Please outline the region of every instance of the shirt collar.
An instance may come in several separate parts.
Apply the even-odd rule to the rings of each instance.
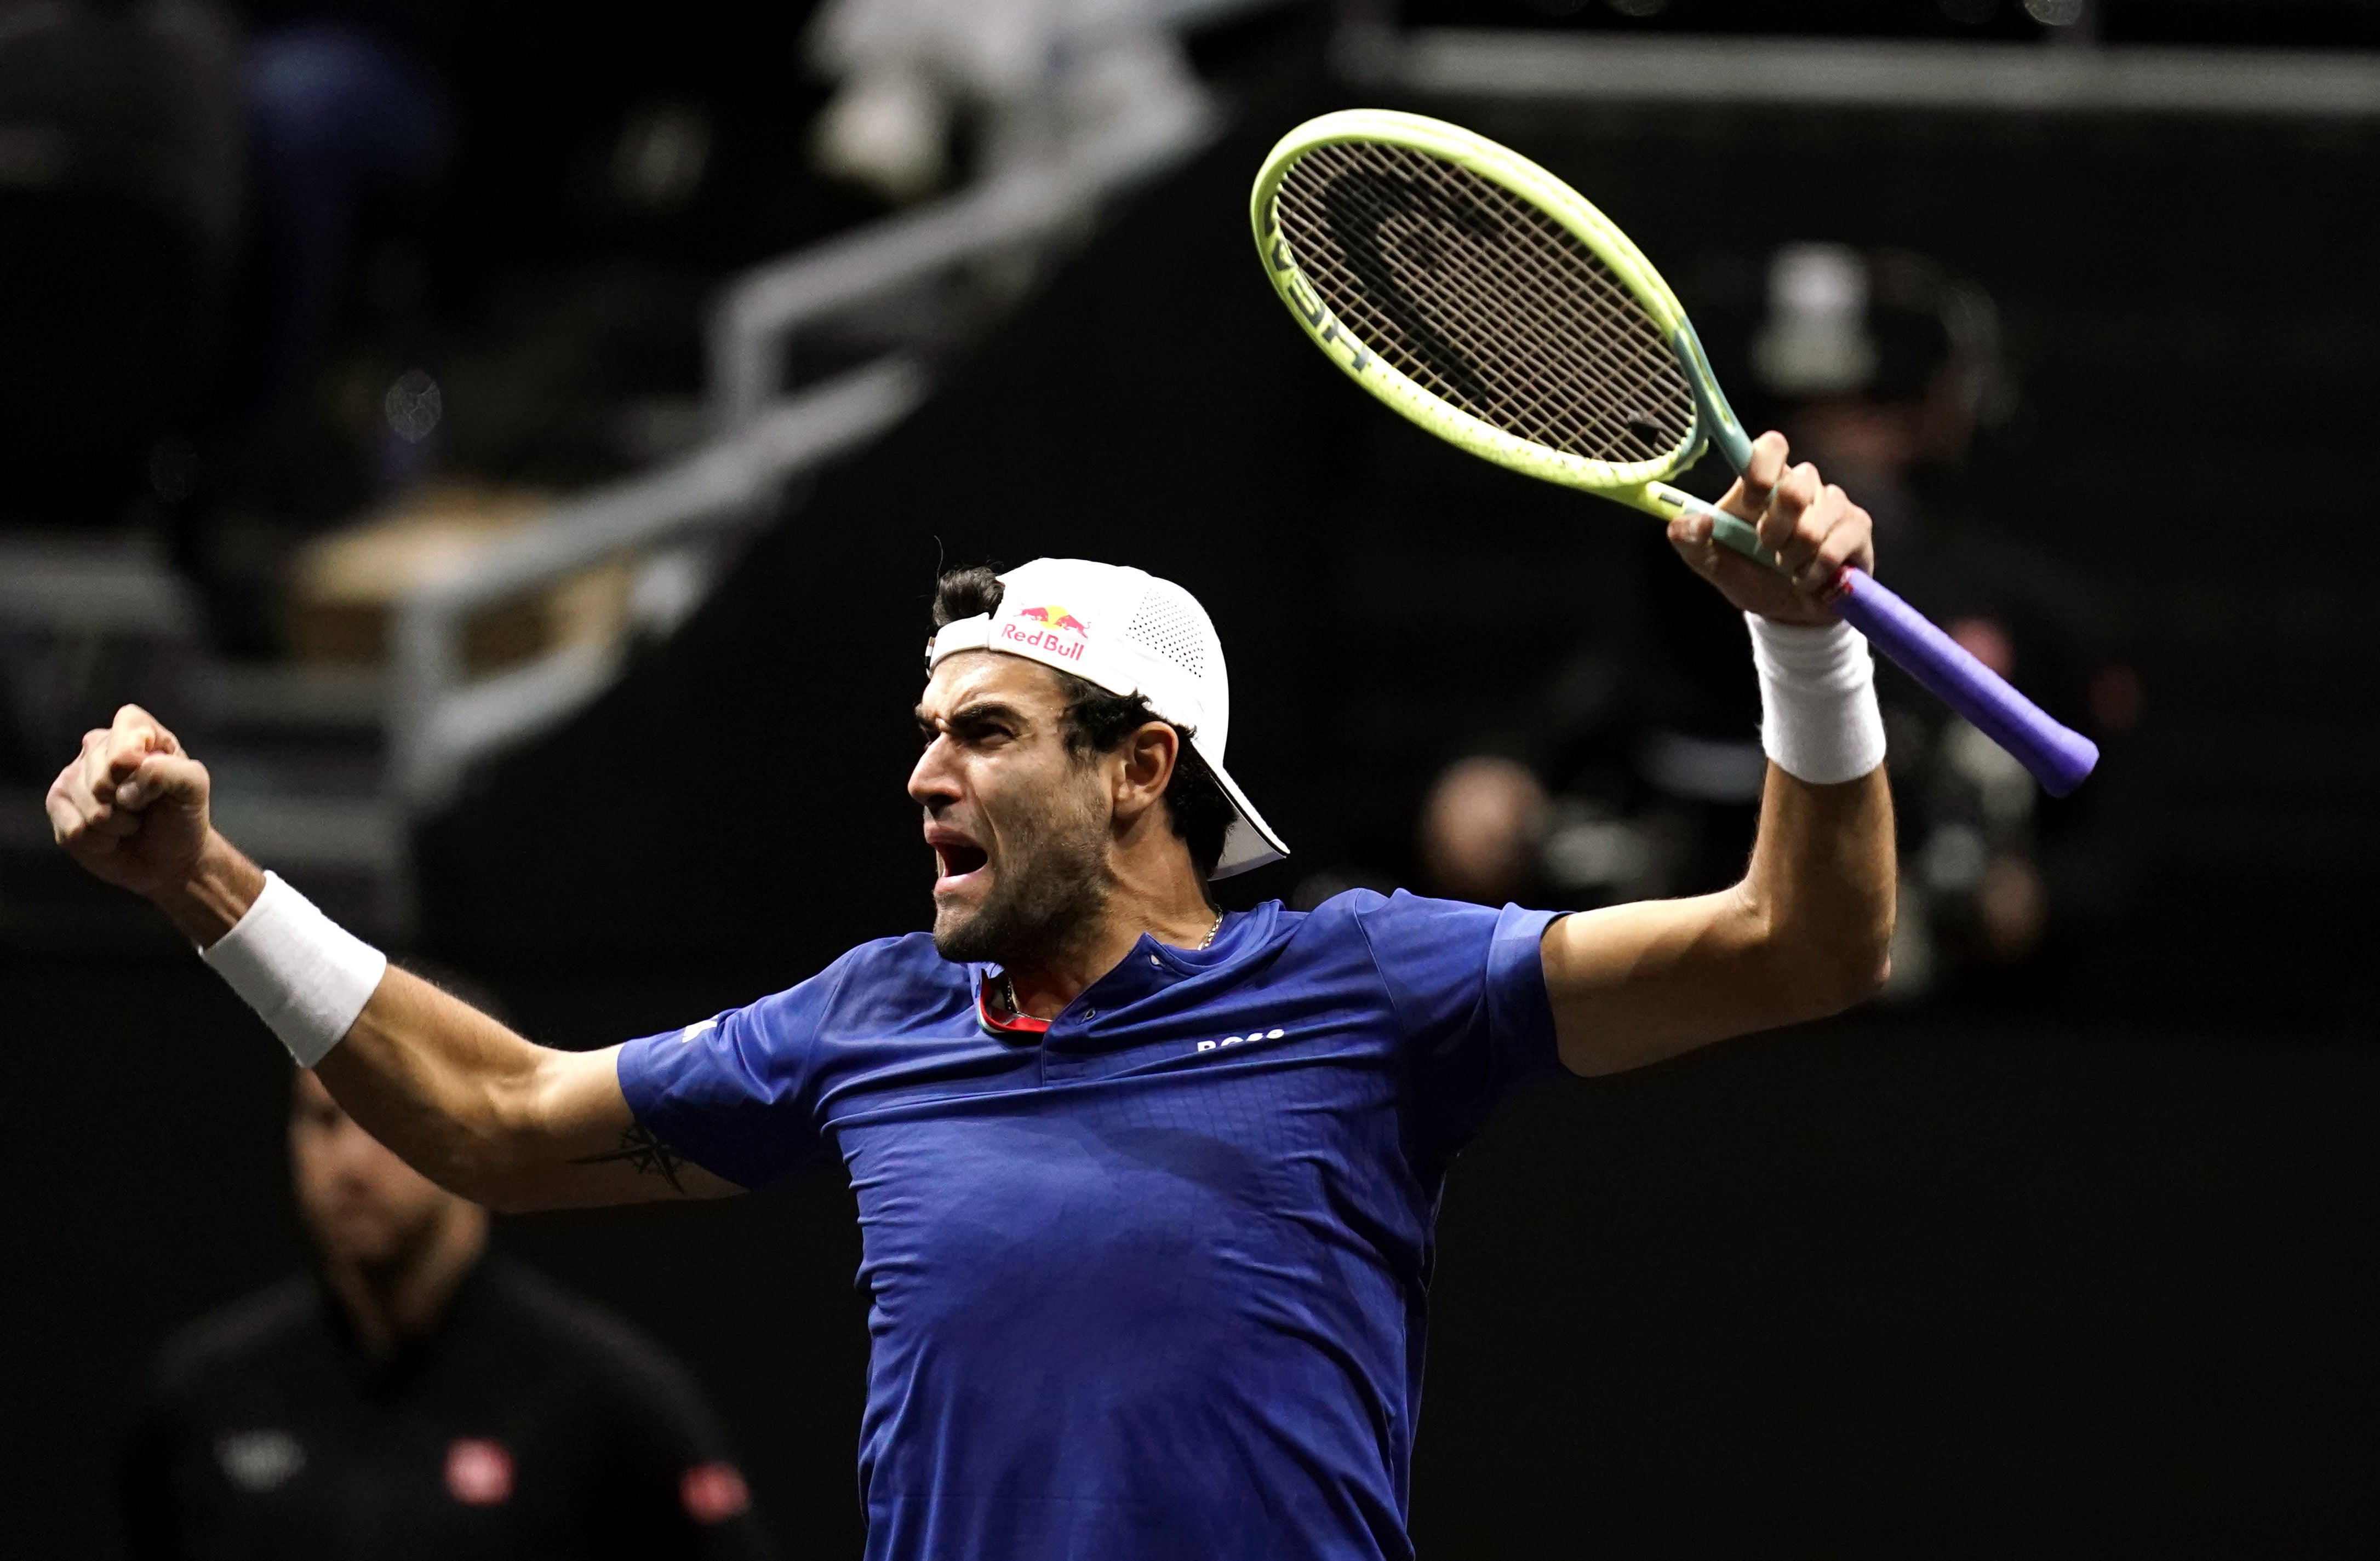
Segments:
[[[1002,998],[1002,1007],[1005,1006],[1004,993],[999,990],[999,977],[992,973],[999,967],[984,967],[978,972],[975,998],[977,1015],[980,1025],[990,1034],[1006,1039],[1036,1039],[1049,1031],[1051,1022],[1020,1012],[1003,1019],[995,1015],[992,1001],[996,994]]]
[[[1263,944],[1276,925],[1281,909],[1280,902],[1267,902],[1248,912],[1226,912],[1212,942],[1204,950],[1177,948],[1144,933],[1123,960],[1087,988],[1062,1016],[1081,1022],[1121,1010],[1184,980],[1229,964]],[[975,1001],[979,1024],[989,1034],[1006,1040],[1036,1040],[1047,1034],[1053,1022],[1022,1014],[1004,1018],[995,1016],[995,1006],[1004,1007],[1000,965],[976,965]]]

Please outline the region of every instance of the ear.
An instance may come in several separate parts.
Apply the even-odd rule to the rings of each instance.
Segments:
[[[1180,738],[1174,728],[1163,721],[1146,722],[1126,740],[1119,754],[1122,761],[1116,779],[1115,813],[1120,819],[1133,822],[1160,801],[1178,761]]]

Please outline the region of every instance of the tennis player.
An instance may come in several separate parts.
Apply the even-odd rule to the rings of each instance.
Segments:
[[[1287,852],[1224,768],[1229,690],[1214,630],[1188,592],[1135,570],[1065,559],[941,578],[909,788],[935,863],[933,932],[867,942],[791,989],[676,1031],[589,1054],[545,1049],[385,962],[210,829],[207,772],[151,716],[129,707],[59,776],[47,803],[59,841],[95,874],[154,900],[360,1124],[459,1195],[510,1210],[734,1193],[840,1156],[858,1198],[873,1345],[860,1465],[870,1557],[924,1561],[1403,1557],[1434,1213],[1447,1165],[1500,1099],[1538,1078],[1629,1069],[1714,1040],[1841,1010],[1880,981],[1893,911],[1892,830],[1867,649],[1821,602],[1838,564],[1871,566],[1869,518],[1769,434],[1727,503],[1793,567],[1788,580],[1711,546],[1705,523],[1678,523],[1678,550],[1749,616],[1772,766],[1750,870],[1725,893],[1568,915],[1352,891],[1309,913],[1217,910],[1208,882]],[[718,771],[721,829],[748,829],[768,784],[729,762]]]

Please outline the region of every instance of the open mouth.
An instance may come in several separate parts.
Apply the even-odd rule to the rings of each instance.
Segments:
[[[964,881],[987,865],[988,853],[974,842],[957,838],[947,838],[931,841],[938,861],[939,874],[934,890],[940,895],[961,887]]]

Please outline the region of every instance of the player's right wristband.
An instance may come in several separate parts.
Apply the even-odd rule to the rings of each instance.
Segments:
[[[228,933],[200,951],[202,959],[261,1017],[302,1068],[312,1068],[346,1036],[381,981],[387,965],[385,955],[339,926],[276,874],[266,872],[264,889]]]
[[[1883,763],[1886,734],[1873,687],[1874,663],[1866,640],[1846,623],[1815,627],[1780,623],[1746,612],[1763,699],[1762,747],[1771,760],[1795,778],[1815,784],[1834,784],[1861,778]]]

